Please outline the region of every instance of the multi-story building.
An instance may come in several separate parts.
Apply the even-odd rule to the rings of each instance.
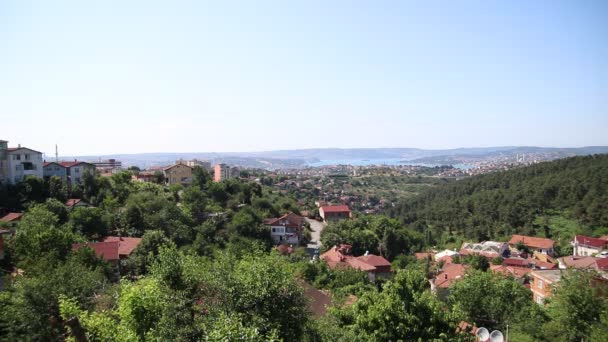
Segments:
[[[114,173],[118,172],[122,170],[122,162],[115,159],[110,159],[104,160],[100,160],[96,162],[92,162],[91,164],[93,164],[100,173]]]
[[[543,305],[546,298],[553,296],[553,289],[557,282],[561,281],[562,271],[560,270],[538,270],[530,273],[532,280],[530,286],[530,288],[533,294],[533,300],[537,303]]]
[[[240,171],[238,167],[231,167],[226,164],[220,163],[222,164],[216,164],[214,167],[214,182],[218,182],[232,178],[236,178],[240,176]]]
[[[95,165],[85,162],[78,161],[68,162],[63,161],[61,162],[45,162],[43,167],[44,171],[43,174],[45,179],[55,176],[60,177],[65,182],[73,186],[80,183],[84,174],[87,172],[95,173],[96,169]]]
[[[181,159],[177,161],[176,160],[176,164],[184,164],[191,167],[199,166],[207,170],[211,170],[211,163],[207,161],[202,161],[195,159],[189,160],[185,160]]]
[[[0,180],[10,183],[17,183],[27,176],[33,176],[42,178],[43,174],[42,159],[42,153],[19,145],[12,148],[8,147],[7,141],[0,140]]]
[[[170,185],[177,184],[186,185],[191,183],[193,174],[192,171],[192,167],[184,164],[176,164],[162,169],[165,176],[165,184]]]
[[[608,240],[600,238],[596,238],[580,235],[576,235],[574,239],[571,243],[573,247],[573,256],[592,256],[600,253],[608,248]]]
[[[304,226],[304,218],[298,215],[290,213],[277,218],[275,218],[264,220],[264,224],[270,227],[271,237],[274,243],[281,244],[299,244],[302,237]]]

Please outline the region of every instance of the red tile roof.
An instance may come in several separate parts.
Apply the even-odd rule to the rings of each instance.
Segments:
[[[362,261],[367,264],[371,265],[375,267],[387,266],[390,267],[391,263],[383,257],[372,254],[368,254],[368,255],[361,256],[357,258],[357,259]]]
[[[329,206],[322,206],[321,209],[323,209],[324,213],[335,213],[350,212],[350,210],[348,206],[344,205],[333,205]]]
[[[468,265],[458,264],[445,264],[442,269],[436,276],[433,281],[435,286],[441,288],[447,288],[451,286],[454,282],[463,277],[469,267]]]
[[[81,199],[68,199],[65,203],[66,206],[71,207],[72,207],[76,205],[80,202],[81,202]]]
[[[267,225],[275,226],[277,225],[289,227],[295,227],[297,228],[302,226],[304,219],[304,218],[300,216],[293,213],[289,213],[277,218],[273,218],[264,220],[264,224]],[[283,223],[285,224],[281,224],[281,221],[285,222]]]
[[[141,238],[127,237],[108,236],[103,239],[102,242],[119,242],[119,248],[118,252],[120,256],[129,256],[137,246],[138,246],[142,239]]]
[[[603,271],[608,271],[608,258],[599,258],[601,259],[597,259],[595,263],[596,269]]]
[[[333,247],[321,255],[320,258],[326,261],[330,268],[346,268],[350,267],[356,269],[367,272],[386,272],[390,271],[391,263],[383,257],[370,254],[362,256],[356,257],[349,255],[352,246],[343,244],[342,245]]]
[[[608,245],[608,240],[606,240],[599,238],[595,238],[582,235],[576,235],[575,238],[575,242],[579,244],[580,245],[592,247],[600,249],[606,248],[606,245]]]
[[[511,245],[515,245],[521,242],[525,245],[532,248],[537,248],[548,249],[553,248],[554,244],[553,240],[545,238],[534,237],[519,235],[513,235],[509,243]]]
[[[503,265],[491,265],[490,268],[492,272],[497,273],[501,273],[501,274],[513,276],[515,278],[522,278],[526,275],[532,272],[532,268],[522,267],[514,267]]]
[[[569,268],[582,269],[594,267],[597,258],[589,256],[567,256],[559,259],[563,265]]]
[[[529,265],[529,261],[527,259],[519,258],[508,258],[504,259],[502,264],[506,266],[526,267],[530,266]]]
[[[17,221],[21,219],[23,215],[23,213],[17,213],[11,212],[6,215],[0,218],[0,222],[12,222]]]
[[[79,165],[80,164],[85,164],[89,165],[93,167],[94,165],[87,162],[81,161],[63,161],[59,162],[46,162],[42,165],[45,167],[51,164],[55,164],[65,168],[68,168]]]
[[[558,265],[553,263],[543,261],[535,260],[535,266],[538,268],[543,269],[547,269],[549,270],[558,268]]]
[[[72,244],[72,250],[77,250],[85,246],[93,249],[98,257],[100,257],[107,261],[119,260],[119,242],[115,241],[111,242],[101,242],[78,244]]]

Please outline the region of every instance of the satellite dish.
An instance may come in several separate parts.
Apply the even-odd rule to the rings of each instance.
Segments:
[[[503,342],[504,340],[503,334],[499,331],[497,330],[495,330],[491,332],[490,337],[490,341],[493,342]]]
[[[479,340],[479,341],[484,342],[488,341],[490,337],[490,333],[489,332],[486,328],[482,327],[477,330],[476,335]]]

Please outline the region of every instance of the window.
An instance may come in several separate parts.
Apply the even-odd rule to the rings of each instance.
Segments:
[[[80,168],[75,168],[75,173],[79,173],[80,172]]]
[[[25,161],[26,160],[30,160],[30,154],[24,154]]]
[[[541,304],[542,306],[543,302],[543,297],[539,295],[536,295],[536,303]]]
[[[15,160],[21,160],[21,155],[19,154],[15,154],[12,159]]]
[[[539,289],[543,289],[543,287],[544,285],[542,280],[538,279],[537,280],[537,286]]]

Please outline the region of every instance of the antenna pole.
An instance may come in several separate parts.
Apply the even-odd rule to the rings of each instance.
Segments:
[[[56,147],[55,145],[56,149],[55,153],[56,161],[57,163],[58,161],[58,147],[56,143]]]

